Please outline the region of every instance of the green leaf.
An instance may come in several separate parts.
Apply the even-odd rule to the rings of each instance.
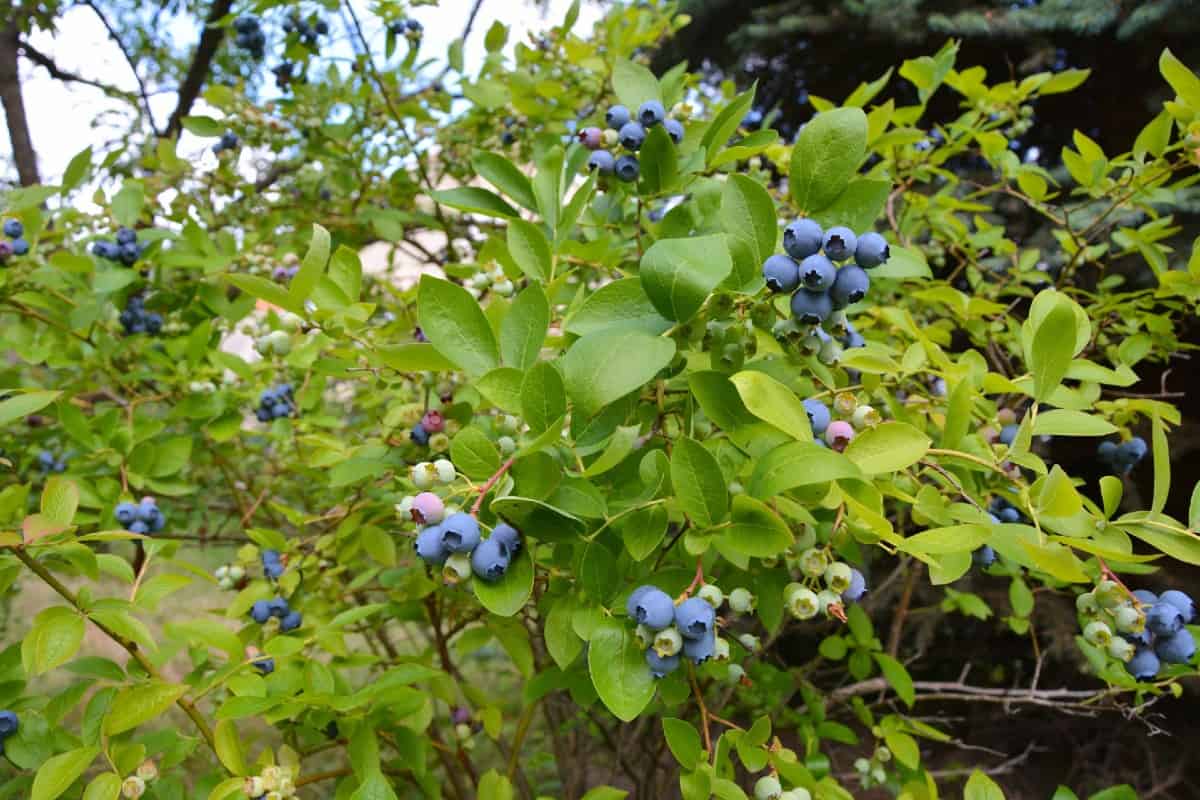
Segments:
[[[450,456],[456,468],[473,480],[480,481],[488,478],[498,470],[501,464],[501,456],[496,447],[485,433],[477,427],[469,426],[459,431],[451,441]]]
[[[971,774],[966,783],[963,796],[964,800],[1005,800],[1005,795],[997,783],[976,768]]]
[[[1181,61],[1168,49],[1164,48],[1159,58],[1159,68],[1163,77],[1176,93],[1178,97],[1195,111],[1200,111],[1200,79]]]
[[[572,540],[584,530],[585,524],[581,519],[570,513],[540,500],[509,495],[495,500],[489,505],[492,511],[514,525],[525,535],[538,540],[554,542]]]
[[[120,690],[104,720],[104,733],[109,736],[114,736],[136,727],[160,715],[186,693],[188,686],[170,684],[159,682],[152,682],[145,684]]]
[[[705,151],[705,166],[712,166],[721,152],[748,112],[754,102],[755,88],[753,87],[736,97],[718,111],[702,136],[700,145]]]
[[[722,522],[728,513],[729,503],[728,486],[715,456],[696,440],[681,437],[676,443],[671,456],[671,479],[682,510],[699,526],[706,527]]]
[[[214,742],[216,754],[224,767],[233,775],[244,776],[248,773],[240,736],[233,720],[220,720],[214,727]]]
[[[632,452],[639,435],[639,425],[617,427],[601,455],[589,464],[582,472],[583,476],[590,478],[607,472],[616,467]]]
[[[521,409],[521,389],[524,376],[520,369],[513,367],[500,367],[487,373],[475,381],[474,386],[487,400],[497,407],[510,413],[519,413]]]
[[[544,291],[537,284],[531,284],[518,295],[501,323],[500,336],[500,351],[505,363],[526,371],[536,363],[551,321],[551,310]]]
[[[575,342],[561,359],[564,384],[568,395],[581,412],[587,415],[593,415],[607,405],[645,385],[662,369],[670,363],[675,354],[675,343],[671,340],[628,329],[612,329],[586,335]]]
[[[811,442],[793,442],[775,448],[757,462],[749,486],[749,493],[758,499],[765,500],[779,493],[801,486],[824,483],[845,478],[859,478],[862,474],[858,467],[843,455]]]
[[[1030,356],[1030,367],[1034,377],[1034,398],[1039,401],[1045,401],[1057,389],[1066,373],[1075,351],[1076,333],[1076,321],[1074,312],[1065,304],[1057,303],[1035,329]]]
[[[867,118],[860,108],[841,108],[821,113],[804,126],[793,148],[789,182],[791,195],[802,213],[812,214],[827,207],[843,192],[865,156],[867,139]]]
[[[502,192],[524,207],[536,212],[537,204],[529,178],[508,159],[500,155],[488,152],[478,152],[472,158],[472,165],[478,174]]]
[[[59,397],[63,393],[60,391],[32,391],[11,396],[0,402],[0,425],[5,425],[17,419],[22,419],[48,405]]]
[[[98,775],[90,782],[83,795],[82,800],[118,800],[122,782],[120,776],[112,772],[106,772]]]
[[[640,189],[645,194],[657,194],[668,191],[675,186],[679,174],[677,149],[664,127],[660,125],[651,128],[638,154],[640,169]]]
[[[865,231],[870,230],[883,211],[892,186],[888,181],[882,180],[861,178],[852,180],[840,194],[830,204],[819,210],[814,211],[810,216],[825,228],[843,224],[855,231]],[[876,276],[873,270],[872,277]]]
[[[400,372],[433,372],[450,371],[455,368],[454,364],[436,350],[431,343],[412,342],[399,345],[381,345],[375,348],[375,353],[386,366]]]
[[[532,434],[537,435],[547,430],[565,415],[567,408],[566,395],[562,377],[554,366],[547,362],[539,362],[531,367],[525,375],[521,388],[521,407],[522,415]]]
[[[32,676],[43,674],[72,659],[81,645],[85,634],[85,622],[83,617],[73,609],[65,606],[53,606],[38,613],[31,628],[22,641],[21,652],[24,669],[27,675]]]
[[[581,336],[616,327],[627,327],[655,335],[662,333],[671,327],[671,322],[659,313],[643,289],[639,278],[632,277],[611,282],[590,295],[566,322],[566,332]]]
[[[318,281],[325,270],[330,255],[331,239],[329,232],[320,225],[314,224],[308,249],[297,273],[289,282],[288,293],[295,302],[301,304],[310,296]]]
[[[691,373],[688,377],[689,388],[707,417],[722,429],[728,430],[755,422],[755,417],[751,414],[742,401],[739,392],[726,374],[715,371],[700,371]]]
[[[693,317],[710,294],[732,270],[732,262],[724,235],[711,235],[676,239],[662,239],[654,243],[643,255],[640,268],[642,287],[658,312],[669,319],[679,322],[685,322]]]
[[[573,621],[575,605],[566,598],[560,598],[551,607],[544,626],[544,637],[547,650],[560,669],[566,670],[582,652],[583,642],[574,630]]]
[[[888,261],[870,271],[870,276],[873,281],[878,278],[895,279],[932,279],[932,273],[923,255],[919,250],[906,248],[893,243],[889,245],[890,254]]]
[[[224,276],[226,280],[241,290],[255,297],[302,317],[308,316],[302,304],[298,302],[282,287],[273,281],[254,275],[228,273]]]
[[[964,524],[952,526],[933,528],[911,536],[897,542],[897,547],[906,552],[919,555],[940,555],[958,553],[969,553],[988,541],[990,535],[989,528],[981,524]]]
[[[722,189],[720,210],[722,226],[727,235],[745,240],[752,245],[757,259],[761,262],[774,253],[779,236],[776,207],[768,191],[757,181],[745,175],[733,174],[726,181]]]
[[[903,665],[894,658],[883,653],[875,653],[873,656],[883,675],[896,692],[898,696],[910,709],[915,701],[915,691],[912,679]]]
[[[518,613],[528,601],[532,593],[535,571],[533,561],[529,554],[529,548],[522,548],[504,575],[497,581],[489,582],[477,577],[472,582],[475,594],[481,605],[493,614],[505,617],[510,617]]]
[[[793,544],[794,539],[786,522],[765,504],[744,494],[733,497],[732,505],[731,524],[721,532],[721,541],[724,547],[750,557],[769,558],[782,554]]]
[[[1054,409],[1038,413],[1032,428],[1032,435],[1075,436],[1086,436],[1091,437],[1108,435],[1117,431],[1116,427],[1102,418],[1079,411],[1064,409]]]
[[[141,213],[145,201],[144,188],[141,182],[136,180],[126,180],[112,200],[111,207],[114,218],[123,226],[132,226],[136,224]]]
[[[70,788],[83,774],[101,751],[99,747],[84,747],[59,754],[45,761],[38,769],[31,788],[30,800],[55,800]]]
[[[1117,520],[1121,530],[1140,539],[1159,551],[1177,560],[1200,566],[1200,538],[1193,533],[1180,532],[1159,527],[1154,527],[1136,522],[1126,522],[1127,516]]]
[[[633,633],[622,620],[606,617],[592,631],[588,651],[588,664],[590,677],[599,697],[606,707],[621,721],[629,722],[636,718],[652,699],[655,691],[655,681],[645,661],[644,655],[637,646]]]
[[[811,442],[813,438],[807,413],[800,398],[787,386],[765,373],[752,370],[747,370],[736,374],[730,378],[746,408],[755,416],[785,432],[798,441]]]
[[[858,466],[864,474],[871,475],[902,470],[920,460],[930,448],[931,440],[923,433],[904,422],[886,422],[858,434],[845,449],[845,457]]]
[[[663,717],[662,722],[664,736],[670,750],[682,768],[689,771],[696,769],[699,763],[702,751],[701,738],[699,733],[692,724],[681,719],[670,717]]]
[[[465,212],[476,213],[491,217],[516,218],[520,215],[515,209],[495,193],[479,187],[461,187],[452,189],[432,191],[431,196],[436,202]]]
[[[420,327],[437,351],[471,375],[481,375],[499,366],[499,350],[491,327],[477,301],[463,288],[450,282],[426,274],[421,276],[418,298],[418,314]]]
[[[612,76],[613,90],[620,102],[629,108],[631,114],[635,114],[642,103],[652,100],[662,100],[661,93],[658,80],[649,69],[626,58],[618,58],[614,61]]]
[[[514,218],[508,223],[507,238],[507,245],[512,258],[524,273],[533,280],[545,283],[550,281],[553,270],[553,257],[549,241],[541,228],[529,222]]]
[[[206,138],[220,136],[224,131],[222,124],[212,117],[198,115],[184,116],[181,121],[182,127],[189,132],[199,137]]]
[[[41,514],[52,522],[62,525],[70,525],[73,520],[79,504],[80,496],[79,488],[74,481],[58,476],[54,476],[47,480],[41,499]]]
[[[1169,495],[1171,479],[1170,470],[1170,455],[1163,423],[1157,413],[1152,416],[1152,455],[1154,480],[1153,489],[1153,496],[1150,511],[1156,514],[1164,509]]]

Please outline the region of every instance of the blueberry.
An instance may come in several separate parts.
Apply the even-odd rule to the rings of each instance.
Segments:
[[[679,654],[666,657],[660,657],[653,648],[648,648],[645,654],[646,661],[649,666],[654,677],[658,678],[662,678],[678,669],[680,662]]]
[[[163,324],[163,319],[161,315],[152,311],[150,314],[146,315],[145,322],[146,331],[151,334],[156,334],[161,331]]]
[[[499,580],[506,572],[510,563],[510,556],[508,550],[503,543],[493,538],[489,538],[480,542],[474,549],[471,555],[471,564],[473,572],[482,579],[489,582]]]
[[[118,259],[125,265],[130,266],[137,261],[141,251],[136,243],[128,243],[119,245],[118,252]]]
[[[628,122],[621,127],[619,131],[619,142],[626,150],[638,151],[644,142],[646,135],[646,131],[644,127],[637,122]]]
[[[412,517],[421,524],[436,524],[442,521],[445,511],[444,501],[437,494],[430,492],[421,492],[412,500]]]
[[[267,601],[267,604],[270,615],[281,619],[290,612],[290,607],[288,601],[280,596]]]
[[[1015,424],[1004,425],[999,434],[999,441],[1006,446],[1012,446],[1016,438],[1019,431],[1019,426]]]
[[[1148,447],[1145,441],[1140,437],[1133,437],[1133,438],[1120,444],[1117,450],[1117,456],[1119,460],[1129,464],[1135,464],[1143,459],[1147,453]]]
[[[1165,591],[1159,596],[1158,600],[1164,603],[1170,604],[1180,611],[1184,623],[1189,624],[1195,619],[1196,613],[1195,605],[1191,597],[1184,592],[1172,589]]]
[[[803,405],[808,416],[812,433],[816,436],[824,433],[831,420],[831,413],[828,407],[822,401],[812,398],[803,401]]]
[[[620,131],[632,118],[629,109],[622,105],[614,105],[608,109],[605,116],[606,124],[610,129]]]
[[[1102,441],[1097,448],[1097,457],[1104,463],[1110,466],[1116,464],[1118,447],[1117,444],[1111,441]]]
[[[515,555],[520,552],[522,546],[521,533],[514,527],[505,522],[499,522],[491,533],[490,540],[494,540],[504,545],[508,550],[510,557]]]
[[[680,144],[685,136],[685,130],[683,124],[677,120],[673,119],[669,119],[664,122],[664,127],[671,139],[676,144]]]
[[[1146,626],[1155,636],[1168,637],[1172,635],[1182,628],[1184,624],[1183,615],[1177,607],[1168,602],[1164,602],[1160,599],[1158,603],[1151,607],[1146,615]]]
[[[859,237],[854,252],[854,256],[856,264],[865,269],[869,269],[879,266],[887,261],[890,256],[890,248],[885,238],[876,232],[870,231]]]
[[[3,234],[11,239],[16,239],[22,237],[24,232],[23,224],[18,219],[7,219],[3,225]]]
[[[849,586],[841,594],[843,600],[849,602],[856,602],[866,593],[867,587],[865,578],[858,569],[851,568],[851,576]]]
[[[1019,523],[1021,520],[1021,514],[1016,508],[1008,507],[1001,510],[998,515],[1003,523]]]
[[[638,159],[632,155],[623,155],[616,161],[615,168],[615,172],[618,178],[625,182],[633,182],[637,180],[640,174],[640,165]]]
[[[1126,669],[1135,679],[1144,681],[1153,679],[1158,673],[1161,665],[1158,657],[1150,647],[1138,647],[1132,659],[1126,665]]]
[[[708,633],[698,638],[685,638],[682,650],[684,656],[690,659],[696,664],[700,664],[713,657],[716,643],[716,637],[715,630],[710,626]]]
[[[148,534],[150,531],[150,527],[145,521],[138,520],[128,525],[127,530],[133,533],[142,534]]]
[[[132,244],[136,242],[137,235],[135,231],[128,227],[120,227],[116,234],[116,242],[120,245]]]
[[[823,248],[826,256],[833,261],[843,261],[852,257],[856,251],[857,241],[855,235],[848,227],[838,226],[829,229],[826,233],[823,243]]]
[[[799,266],[793,259],[785,255],[773,255],[765,261],[763,268],[763,275],[767,287],[773,292],[780,293],[793,291],[799,286],[800,278]]]
[[[972,552],[972,560],[974,564],[980,567],[987,567],[996,561],[996,555],[992,547],[988,545],[983,545]]]
[[[589,150],[598,150],[601,146],[603,142],[603,132],[600,128],[594,127],[587,127],[580,131],[577,136],[578,140]]]
[[[443,543],[443,530],[440,524],[424,528],[415,539],[415,551],[418,556],[427,563],[438,564],[444,562],[448,555]]]
[[[610,152],[603,150],[597,150],[590,155],[587,164],[589,170],[596,171],[603,175],[610,175],[614,173],[616,160]]]
[[[478,521],[468,513],[459,512],[449,516],[442,524],[442,545],[448,552],[470,552],[480,543],[481,535]]]
[[[251,608],[250,614],[253,620],[260,624],[264,624],[271,616],[271,610],[268,601],[262,600],[254,602]]]
[[[685,639],[696,639],[706,637],[714,631],[715,615],[714,608],[702,599],[695,596],[682,602],[675,610],[674,616],[676,625]]]
[[[416,444],[423,447],[428,445],[430,433],[419,423],[413,427],[410,433],[410,439]]]
[[[798,321],[808,324],[817,324],[825,320],[833,311],[832,301],[826,292],[812,292],[802,289],[793,294],[791,300],[791,310],[793,315]]]
[[[259,29],[259,21],[257,17],[253,15],[244,15],[237,18],[234,23],[234,28],[237,33],[242,34],[249,34]]]
[[[146,500],[142,500],[135,508],[135,518],[146,523],[152,523],[154,516],[155,504]]]
[[[13,251],[12,244],[6,240],[0,239],[0,262],[3,262],[8,256],[12,255]]]
[[[272,412],[265,408],[261,407],[255,411],[256,418],[261,422],[269,422],[273,417]]]
[[[253,666],[263,675],[267,675],[273,673],[275,670],[275,662],[273,658],[268,657],[254,661]]]
[[[1159,637],[1155,643],[1155,653],[1161,661],[1170,664],[1176,663],[1185,664],[1191,661],[1196,651],[1196,644],[1190,631],[1184,627],[1168,637]]]
[[[115,519],[123,525],[127,525],[135,521],[137,517],[137,508],[133,503],[127,502],[122,502],[117,505],[114,512]]]
[[[13,254],[18,256],[25,255],[29,250],[29,243],[23,238],[17,238],[12,241],[11,245]]]
[[[16,733],[19,727],[19,720],[17,714],[10,710],[0,711],[0,738],[6,738]]]
[[[300,612],[296,611],[292,611],[281,618],[280,627],[280,631],[286,633],[301,627],[302,623],[302,616]]]
[[[845,265],[838,270],[830,292],[830,296],[835,308],[841,308],[861,301],[866,295],[869,289],[870,283],[869,277],[864,269],[856,265]]]
[[[818,253],[823,243],[824,233],[820,225],[811,219],[799,219],[788,225],[784,230],[783,239],[784,250],[795,259],[802,260]]]
[[[660,630],[675,622],[675,607],[670,596],[656,587],[643,587],[645,591],[637,590],[630,598],[627,608],[631,616],[637,623],[642,624],[653,630]]]
[[[662,103],[656,100],[645,101],[639,108],[638,113],[638,119],[644,128],[649,128],[663,123],[666,117],[666,112]]]
[[[832,285],[836,277],[837,269],[829,259],[819,254],[814,254],[803,259],[799,264],[799,277],[805,288],[813,292],[824,291]]]
[[[1159,597],[1152,592],[1142,589],[1132,591],[1132,596],[1144,605],[1151,606],[1158,602]],[[1182,614],[1183,609],[1180,609]]]

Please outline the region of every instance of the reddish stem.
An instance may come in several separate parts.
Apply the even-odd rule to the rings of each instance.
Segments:
[[[679,603],[688,598],[704,581],[704,576],[701,556],[697,557],[696,570],[695,575],[692,581],[675,602]]]
[[[472,507],[470,512],[472,516],[477,516],[479,512],[486,494],[491,490],[501,477],[505,474],[515,461],[515,457],[509,457],[499,468],[486,482],[479,490],[479,495]]]

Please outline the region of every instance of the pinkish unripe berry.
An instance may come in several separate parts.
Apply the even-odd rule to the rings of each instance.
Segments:
[[[589,150],[597,150],[602,146],[604,139],[604,133],[599,127],[589,127],[582,130],[578,133],[578,140]]]
[[[423,416],[420,423],[427,433],[432,434],[443,431],[445,427],[445,420],[442,414],[436,410],[429,410]]]
[[[840,452],[844,450],[845,448],[854,437],[855,432],[850,423],[840,420],[831,423],[826,430],[825,435],[826,443],[833,449]]]
[[[444,518],[445,508],[442,498],[433,492],[422,492],[413,499],[411,515],[416,523],[432,525],[438,523]]]

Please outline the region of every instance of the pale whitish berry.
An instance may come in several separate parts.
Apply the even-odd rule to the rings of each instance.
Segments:
[[[1111,630],[1107,624],[1100,620],[1096,620],[1089,623],[1084,629],[1084,638],[1089,642],[1098,646],[1106,646],[1111,642],[1113,637]]]
[[[856,771],[864,774],[869,772],[871,768],[870,762],[865,758],[860,757],[855,760],[853,766]]]
[[[644,624],[639,624],[634,632],[640,649],[644,650],[651,647],[655,640],[655,632],[650,628]]]
[[[880,766],[876,766],[871,771],[871,776],[874,781],[879,784],[882,784],[886,782],[887,776],[886,771]]]
[[[1108,642],[1107,649],[1110,656],[1123,662],[1129,662],[1133,657],[1136,651],[1135,645],[1124,639],[1119,637],[1114,637]]]
[[[812,800],[811,793],[806,789],[798,787],[796,788],[784,791],[780,796],[780,800]]]
[[[446,459],[439,459],[433,463],[437,480],[444,484],[452,483],[456,477],[456,471],[452,462]]]
[[[778,778],[773,775],[768,775],[758,779],[755,785],[755,796],[756,800],[779,800],[782,794],[782,786]]]
[[[823,549],[815,548],[810,548],[802,553],[799,558],[799,563],[800,569],[805,576],[812,578],[816,578],[822,576],[829,563],[829,556]]]
[[[222,565],[217,568],[214,572],[214,576],[218,579],[222,579],[227,577],[229,573],[229,567],[226,565]]]
[[[233,565],[229,567],[228,577],[235,582],[242,580],[245,576],[245,569],[238,565]]]
[[[662,658],[666,658],[678,654],[683,645],[683,640],[681,635],[677,629],[672,626],[663,629],[657,632],[655,636],[653,646],[656,653]]]
[[[860,429],[877,425],[883,420],[880,413],[870,405],[860,405],[856,409],[852,416],[851,421],[855,428]]]
[[[857,409],[858,405],[857,398],[853,393],[847,392],[840,392],[835,395],[833,403],[834,409],[840,414],[844,416],[852,416]]]
[[[121,793],[122,797],[131,800],[142,797],[146,789],[145,780],[135,775],[126,778],[123,782],[121,788]]]
[[[510,455],[516,451],[516,442],[511,436],[502,436],[497,439],[497,444],[501,454],[506,456]]]
[[[502,296],[508,296],[512,295],[516,288],[511,280],[504,280],[493,284],[493,291]]]
[[[472,734],[471,726],[464,723],[460,723],[455,726],[455,734],[459,740],[465,740],[470,738]]]
[[[1123,603],[1127,599],[1125,593],[1116,582],[1109,580],[1102,580],[1096,587],[1094,591],[1097,602],[1101,608],[1108,610],[1114,609]]]
[[[879,746],[876,750],[875,757],[879,762],[886,763],[890,761],[892,757],[892,754],[889,748],[885,746]]]
[[[849,586],[852,579],[852,573],[851,568],[847,564],[840,562],[834,562],[827,567],[823,576],[825,583],[830,590],[839,595],[846,591]]]
[[[784,598],[788,612],[798,619],[803,620],[813,619],[821,610],[817,594],[807,587],[799,583],[791,583],[785,589]]]
[[[1099,613],[1099,607],[1094,592],[1089,591],[1078,595],[1076,599],[1076,608],[1079,613],[1088,616],[1092,616]]]
[[[217,583],[218,587],[223,590],[229,590],[235,587],[235,582],[231,579],[227,577],[218,580]]]
[[[449,584],[455,584],[467,580],[472,573],[470,553],[461,552],[450,555],[443,566],[443,580]]]
[[[735,663],[731,663],[728,668],[727,679],[731,684],[736,684],[740,682],[745,675],[745,669],[740,665]]]
[[[413,483],[418,489],[425,490],[432,488],[435,484],[439,476],[439,471],[434,465],[429,462],[420,462],[411,469],[411,479]]]
[[[827,616],[831,616],[830,608],[833,606],[841,606],[841,599],[840,594],[827,590],[822,590],[817,594],[820,611]]]
[[[262,778],[258,776],[244,778],[243,791],[247,796],[254,798],[259,797],[267,791]]]
[[[503,434],[511,435],[518,432],[520,425],[520,420],[516,417],[512,415],[502,415],[497,420],[496,426],[498,431]]]
[[[1126,605],[1117,608],[1113,613],[1115,625],[1118,632],[1125,633],[1139,633],[1144,629],[1145,623],[1145,616],[1142,612],[1130,605]]]
[[[139,766],[136,772],[137,776],[146,781],[152,781],[158,777],[158,772],[156,763],[152,760],[147,759]]]
[[[730,657],[730,646],[727,640],[720,638],[716,638],[714,645],[713,658],[717,661],[728,661]]]
[[[263,780],[265,788],[269,791],[278,790],[280,781],[283,776],[283,772],[278,766],[272,765],[265,766],[260,774]]]
[[[743,633],[737,637],[740,644],[748,651],[752,653],[757,652],[761,645],[759,637],[748,633]]]
[[[702,585],[696,595],[710,604],[715,609],[720,607],[724,601],[724,593],[718,586],[706,583]]]
[[[729,593],[728,599],[731,610],[739,614],[745,614],[752,613],[756,606],[756,598],[750,591],[742,587],[737,587]]]

